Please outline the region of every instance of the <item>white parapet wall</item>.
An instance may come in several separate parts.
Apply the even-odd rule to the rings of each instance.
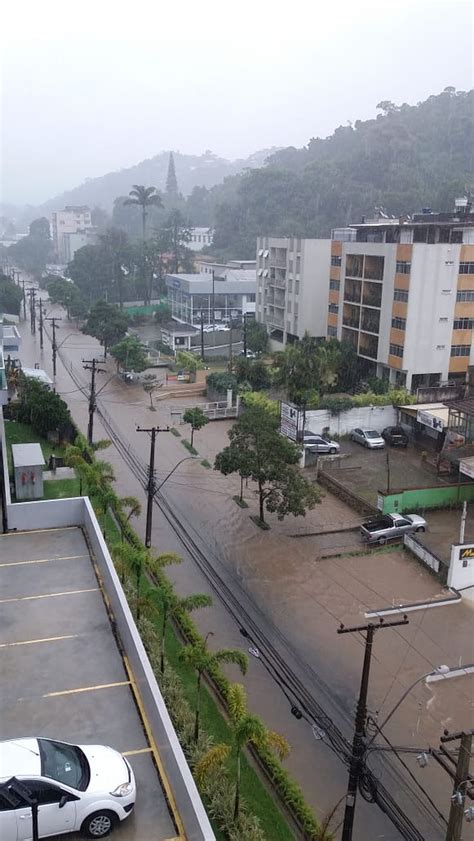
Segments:
[[[320,435],[323,430],[329,428],[331,435],[348,435],[353,428],[372,429],[380,432],[386,427],[396,425],[397,421],[397,409],[391,405],[381,406],[355,407],[335,415],[326,410],[307,410],[306,415],[305,429]]]

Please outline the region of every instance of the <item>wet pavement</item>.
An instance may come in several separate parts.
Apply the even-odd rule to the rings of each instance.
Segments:
[[[291,701],[301,701],[301,686],[326,709],[349,739],[363,658],[363,642],[360,635],[337,636],[338,624],[364,624],[364,612],[402,602],[438,598],[443,590],[436,580],[400,548],[354,555],[360,548],[356,532],[344,531],[307,537],[293,535],[356,526],[361,519],[341,501],[326,493],[321,503],[304,518],[289,518],[280,524],[270,515],[271,531],[261,532],[248,517],[258,510],[251,486],[244,491],[250,508],[242,511],[231,498],[240,491],[240,480],[207,470],[197,461],[185,460],[167,482],[162,491],[185,530],[204,551],[226,585],[237,594],[241,605],[273,642],[276,650],[291,670]],[[474,661],[473,627],[474,610],[465,604],[425,610],[410,615],[410,625],[376,634],[370,684],[369,710],[383,719],[413,681],[442,662],[452,666]],[[307,798],[320,816],[332,808],[346,790],[347,778],[345,766],[323,740],[315,740],[309,723],[291,716],[288,701],[261,660],[251,659],[246,683],[251,709],[262,715],[269,726],[285,734],[293,748],[285,765],[302,787]],[[444,728],[457,729],[472,725],[474,701],[472,676],[414,687],[386,729],[387,736],[398,745],[422,747],[436,745]],[[178,551],[184,558],[183,564],[169,571],[180,593],[212,592],[215,605],[193,615],[201,631],[214,630],[214,645],[247,648],[236,622],[160,511],[154,508],[153,545],[157,551]],[[122,437],[144,463],[148,460],[149,437],[135,433],[136,425],[170,424],[170,406],[160,402],[154,414],[147,408],[148,399],[141,386],[112,380],[98,399],[120,428]],[[431,809],[420,805],[421,792],[397,772],[405,773],[393,755],[373,754],[373,768],[428,841],[444,838],[444,828]],[[403,837],[379,811],[358,798],[355,840],[381,839],[395,841]],[[449,809],[450,781],[438,766],[419,771],[412,753],[402,757],[445,815]],[[165,432],[157,437],[157,473],[160,482],[187,453],[179,438]],[[101,351],[96,341],[77,332],[66,323],[58,337],[69,336],[63,344],[63,356],[79,368],[82,358]],[[215,455],[227,442],[228,420],[211,423],[194,436],[200,456],[212,462]],[[58,365],[57,390],[64,395],[81,429],[87,428],[87,406],[83,394],[74,384],[62,364]],[[139,483],[115,448],[108,448],[102,456],[115,465],[118,494],[144,496]],[[24,361],[52,370],[49,342],[41,356],[38,342],[22,324]],[[325,549],[339,547],[341,557],[324,558]],[[95,437],[108,437],[96,415]],[[99,389],[115,368],[109,362],[110,373],[98,375]],[[134,524],[143,533],[144,517]],[[184,401],[173,401],[174,410]]]

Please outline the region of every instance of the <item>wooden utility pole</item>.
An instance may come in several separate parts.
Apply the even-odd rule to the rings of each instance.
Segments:
[[[453,733],[451,734],[445,731],[445,735],[441,737],[441,742],[444,743],[460,740],[460,745],[456,767],[453,779],[454,781],[448,825],[446,836],[446,841],[461,841],[463,824],[464,808],[466,795],[465,786],[474,786],[474,780],[471,780],[469,772],[472,746],[472,739],[474,730]]]
[[[56,323],[62,319],[55,317],[50,317],[45,320],[52,322],[52,349],[53,371],[53,376],[56,377],[56,362],[57,354],[56,331],[57,326]]]
[[[364,626],[355,626],[348,628],[341,624],[337,634],[354,633],[365,633],[365,650],[359,697],[355,719],[355,725],[349,771],[349,778],[346,799],[344,819],[341,840],[346,841],[352,841],[356,799],[364,759],[367,713],[367,700],[373,640],[375,632],[379,630],[408,624],[408,620],[405,615],[402,620],[386,623],[381,618],[378,625],[370,623]]]
[[[40,298],[38,303],[39,311],[39,323],[40,345],[40,349],[43,350],[44,343],[43,340],[43,303],[41,298]]]
[[[156,435],[161,432],[170,432],[170,427],[162,428],[155,426],[148,429],[137,427],[137,432],[144,432],[151,435],[150,453],[148,470],[147,493],[147,504],[146,523],[145,544],[146,548],[151,548],[151,543],[152,517],[153,511],[153,502],[156,491],[155,478],[155,449]]]
[[[33,286],[27,290],[30,300],[30,315],[31,333],[33,336],[36,332],[36,290]]]
[[[83,366],[84,370],[91,370],[91,383],[89,399],[89,405],[88,409],[89,413],[88,427],[87,436],[88,444],[92,446],[93,440],[93,424],[94,414],[96,407],[96,400],[95,377],[96,373],[105,372],[107,369],[98,368],[97,366],[102,360],[94,358],[90,360],[83,360],[84,364]]]

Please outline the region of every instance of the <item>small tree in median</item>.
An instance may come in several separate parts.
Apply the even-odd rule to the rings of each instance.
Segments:
[[[83,332],[97,338],[104,347],[104,356],[106,357],[109,346],[114,345],[122,339],[126,332],[128,323],[128,318],[117,306],[109,304],[104,301],[98,301],[91,309],[86,322],[83,328]]]
[[[252,478],[258,484],[259,512],[260,522],[265,523],[264,512],[265,508],[270,512],[276,512],[279,520],[291,513],[295,516],[304,516],[307,508],[312,509],[320,500],[320,494],[316,488],[300,475],[296,466],[300,457],[300,451],[298,447],[279,433],[279,418],[262,406],[256,404],[248,407],[229,432],[230,444],[216,456],[215,469],[226,475],[235,473]]]
[[[198,431],[209,423],[209,419],[200,407],[191,408],[186,410],[183,415],[183,422],[191,425],[191,436],[190,443],[193,447],[193,441],[194,431]]]
[[[148,364],[147,355],[145,350],[142,344],[136,336],[126,336],[117,344],[112,347],[110,351],[117,363],[117,369],[121,368],[125,370],[133,371],[139,373],[147,368]]]

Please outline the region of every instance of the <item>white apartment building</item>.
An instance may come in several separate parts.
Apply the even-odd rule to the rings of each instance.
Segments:
[[[459,199],[453,213],[433,213],[429,208],[411,218],[391,219],[382,214],[376,219],[333,231],[328,272],[329,294],[327,305],[327,335],[351,343],[360,357],[366,360],[368,371],[414,391],[418,387],[465,379],[469,365],[474,363],[473,329],[474,325],[474,214],[468,199]]]
[[[266,326],[274,350],[282,349],[286,344],[302,338],[306,332],[315,337],[325,337],[327,332],[328,289],[328,270],[331,252],[331,239],[304,239],[293,237],[259,237],[257,241],[257,286],[256,319]]]
[[[191,251],[201,251],[205,246],[209,246],[212,244],[214,232],[212,228],[204,227],[190,227],[191,239],[186,245]]]
[[[94,230],[92,225],[90,208],[86,206],[67,206],[61,211],[52,212],[51,226],[54,249],[59,263],[67,263],[72,259],[76,250],[84,245],[89,244],[93,241],[92,235]]]

